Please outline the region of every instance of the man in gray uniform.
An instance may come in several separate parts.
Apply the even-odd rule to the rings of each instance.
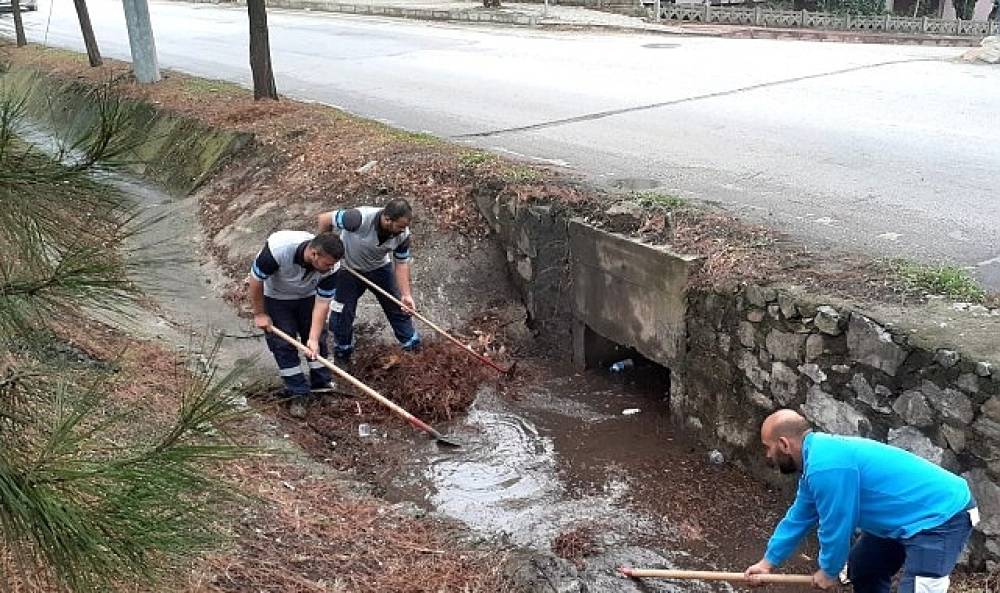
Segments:
[[[409,225],[412,219],[412,210],[406,199],[396,198],[389,201],[384,208],[366,207],[338,210],[319,215],[319,227],[322,232],[330,231],[339,232],[345,248],[345,264],[396,298],[411,310],[415,308],[410,283],[410,236]],[[357,303],[368,287],[345,269],[337,273],[335,296],[331,305],[330,323],[335,343],[335,355],[339,363],[347,364],[354,349],[353,332]],[[409,313],[379,293],[375,294],[403,350],[415,350],[421,343]]]
[[[304,418],[306,411],[302,403],[313,389],[329,388],[331,383],[331,372],[315,359],[316,354],[326,357],[325,323],[334,289],[334,269],[343,256],[344,248],[341,239],[334,233],[323,233],[316,235],[302,231],[278,231],[269,236],[264,246],[255,259],[251,269],[249,291],[256,326],[266,332],[266,342],[276,361],[290,401],[289,410],[292,416]],[[308,383],[302,372],[298,350],[270,332],[272,325],[303,341],[310,351],[308,364],[310,371]]]

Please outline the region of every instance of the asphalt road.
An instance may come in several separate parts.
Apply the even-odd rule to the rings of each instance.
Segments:
[[[1000,67],[956,63],[961,49],[763,40],[742,40],[464,26],[304,12],[270,10],[271,45],[280,93],[318,101],[400,126],[579,171],[600,184],[625,188],[646,188],[717,203],[753,221],[768,223],[814,246],[968,266],[985,284],[1000,291]],[[246,12],[241,8],[153,1],[151,9],[161,66],[249,85]],[[83,51],[71,0],[40,0],[40,10],[24,16],[31,40]],[[103,54],[129,60],[122,8],[117,0],[87,0]],[[9,14],[0,19],[0,31],[12,29]]]

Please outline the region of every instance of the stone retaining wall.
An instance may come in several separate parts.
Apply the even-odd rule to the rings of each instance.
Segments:
[[[477,201],[507,253],[511,273],[524,299],[533,323],[552,344],[552,351],[581,362],[595,360],[573,352],[590,343],[594,333],[671,368],[670,403],[673,418],[700,432],[706,447],[721,448],[726,458],[761,478],[791,490],[795,483],[764,466],[759,439],[759,425],[769,413],[779,408],[799,409],[821,431],[878,439],[912,451],[970,480],[984,518],[974,535],[968,562],[975,567],[992,566],[1000,560],[1000,365],[995,355],[1000,346],[987,345],[990,356],[962,354],[961,344],[937,345],[851,306],[779,288],[751,286],[734,292],[693,291],[675,284],[687,274],[677,267],[686,258],[636,242],[634,250],[617,246],[596,255],[602,244],[627,239],[597,231],[571,230],[581,223],[555,206],[521,205],[484,192]],[[657,348],[641,339],[670,317],[660,309],[677,289],[683,300],[667,309],[681,314],[682,344],[677,344],[671,331],[655,332],[663,341]],[[974,305],[956,313],[988,327],[1000,327],[1000,311]],[[637,303],[647,309],[645,330],[613,322],[627,319]],[[588,306],[579,306],[580,294],[592,294],[590,300],[605,309],[594,323]],[[655,299],[643,302],[638,295],[648,292]],[[572,239],[587,234],[586,241]]]
[[[963,356],[958,349],[917,346],[903,329],[891,327],[847,306],[833,306],[773,288],[751,286],[739,294],[689,293],[688,354],[683,377],[677,381],[683,392],[671,394],[672,414],[698,429],[734,459],[764,477],[776,475],[762,466],[758,433],[762,418],[777,408],[797,408],[819,429],[832,433],[870,437],[909,450],[969,479],[984,517],[977,530],[970,560],[975,566],[1000,559],[1000,373],[995,362]],[[983,323],[995,323],[1000,314],[981,308]]]

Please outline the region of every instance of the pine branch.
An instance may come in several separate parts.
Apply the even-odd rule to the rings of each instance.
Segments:
[[[124,250],[144,229],[137,210],[118,192],[95,181],[92,171],[130,152],[130,142],[122,132],[126,112],[107,94],[100,96],[99,123],[51,155],[18,139],[17,132],[25,103],[6,96],[0,99],[0,342],[0,360],[17,359],[22,368],[5,369],[0,381],[0,527],[4,548],[15,557],[21,569],[48,579],[57,587],[80,593],[114,590],[116,584],[153,580],[170,561],[206,548],[217,536],[213,519],[219,507],[237,496],[206,469],[216,461],[245,456],[251,452],[225,439],[226,425],[241,414],[230,395],[238,370],[219,379],[195,377],[186,382],[177,416],[169,425],[123,441],[115,436],[129,433],[141,420],[132,409],[115,413],[107,396],[107,384],[96,379],[85,389],[55,360],[44,360],[39,376],[23,371],[35,363],[23,344],[46,339],[40,330],[46,317],[66,308],[67,303],[113,309],[133,299],[137,290],[128,278],[151,259],[131,258]],[[154,258],[170,257],[153,247]]]

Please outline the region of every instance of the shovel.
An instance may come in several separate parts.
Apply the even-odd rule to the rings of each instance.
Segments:
[[[479,354],[441,328],[433,322],[418,312],[408,308],[401,302],[390,294],[355,270],[346,266],[342,265],[341,269],[345,270],[356,277],[370,288],[388,299],[425,323],[441,335],[480,361],[496,370],[500,373],[508,376],[512,376],[517,363],[513,363],[509,368],[505,369],[486,357]]]
[[[743,573],[733,572],[647,569],[622,566],[618,569],[625,577],[640,578],[644,577],[683,580],[698,580],[777,584],[812,584],[812,575],[776,574],[761,574],[749,577]]]
[[[340,377],[373,399],[387,407],[414,427],[425,432],[435,439],[439,444],[459,448],[463,446],[458,441],[444,435],[390,400],[386,398],[325,358],[316,355],[316,360]],[[301,343],[273,325],[269,330],[304,354],[308,352],[308,348]]]

